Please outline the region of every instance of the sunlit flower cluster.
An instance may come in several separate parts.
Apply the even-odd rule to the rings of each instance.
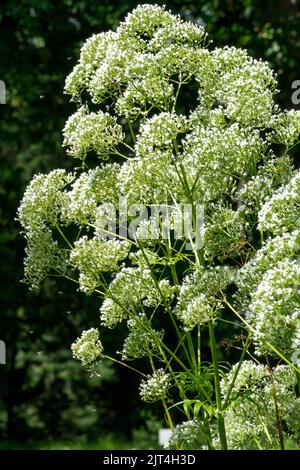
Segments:
[[[202,450],[208,450],[207,442],[207,438],[204,427],[200,420],[195,419],[187,421],[181,423],[176,426],[165,446],[168,450],[189,450],[193,449]]]
[[[100,273],[109,271],[110,272],[114,272],[118,270],[120,261],[123,261],[127,256],[129,247],[129,243],[125,241],[113,240],[107,240],[96,238],[88,239],[85,235],[76,242],[70,256],[70,264],[80,271],[79,280],[80,289],[87,293],[92,293],[101,283]]]
[[[154,402],[161,399],[164,399],[169,388],[171,384],[170,374],[166,373],[163,369],[157,369],[152,375],[148,375],[147,380],[143,380],[140,385],[140,395],[142,400],[148,402]]]
[[[89,113],[86,106],[81,106],[78,111],[67,120],[65,127],[63,131],[64,137],[63,145],[68,147],[67,151],[69,155],[77,158],[84,159],[89,151],[95,151],[100,158],[104,159],[108,159],[110,153],[113,153],[115,148],[123,139],[122,127],[117,123],[116,119],[108,113],[104,113],[100,110],[96,113]]]
[[[300,401],[295,392],[296,378],[294,371],[287,366],[279,366],[272,370],[268,370],[268,366],[256,364],[252,361],[244,361],[238,375],[233,388],[234,398],[231,404],[225,413],[225,422],[228,441],[230,449],[261,449],[278,448],[278,427],[274,397],[275,393],[283,428],[287,437],[299,439],[300,433],[299,417]],[[226,396],[229,387],[233,379],[237,366],[236,364],[223,380],[221,386],[223,395]]]
[[[155,307],[162,303],[166,303],[173,297],[174,289],[170,284],[168,280],[160,280],[157,284],[153,278],[149,268],[131,267],[125,267],[115,276],[110,285],[108,297],[104,301],[101,307],[101,320],[104,325],[112,328],[124,318],[137,313],[143,307]]]
[[[82,336],[74,342],[71,347],[74,358],[82,362],[83,367],[89,367],[93,365],[96,361],[100,359],[103,353],[103,347],[101,342],[99,339],[99,331],[94,328],[90,329],[82,332]]]
[[[74,180],[74,176],[63,170],[54,170],[47,175],[41,174],[35,175],[26,190],[19,208],[18,213],[19,220],[26,233],[31,233],[37,230],[45,228],[49,224],[56,225],[59,221],[59,216],[62,209],[66,203],[66,193],[65,188]]]
[[[298,261],[291,261],[287,259],[277,263],[274,267],[266,272],[256,290],[253,294],[249,307],[251,320],[255,329],[254,336],[256,344],[256,349],[258,353],[268,353],[272,355],[277,355],[273,348],[275,348],[291,359],[294,353],[293,346],[293,342],[299,334],[300,322],[300,310],[299,306],[300,298],[299,286],[300,282],[300,266]]]
[[[180,288],[178,299],[178,303],[176,307],[176,315],[183,323],[185,330],[191,330],[197,324],[202,325],[213,319],[218,315],[218,311],[222,308],[222,303],[217,297],[218,292],[223,291],[232,280],[233,272],[229,269],[220,269],[217,268],[208,270],[200,270],[189,276],[184,280]]]
[[[283,144],[288,148],[289,148],[296,144],[297,141],[299,141],[300,129],[300,111],[294,110],[289,110],[279,114],[272,117],[270,121],[270,127],[275,129],[268,137],[271,142]]]
[[[147,318],[145,314],[141,314],[134,318],[130,318],[127,323],[129,331],[129,333],[123,345],[122,354],[122,360],[132,360],[146,356],[150,353],[155,354],[159,353],[159,344],[163,337],[163,331],[157,331],[152,328],[151,323]]]
[[[119,164],[106,164],[108,165],[81,173],[79,177],[72,183],[70,191],[67,194],[62,216],[63,220],[67,223],[74,223],[80,225],[86,225],[93,222],[97,219],[97,207],[107,202],[112,203],[117,201],[116,179],[119,169]]]
[[[262,207],[259,213],[259,229],[270,232],[273,234],[278,234],[300,227],[299,213],[300,197],[300,172],[297,172],[288,184],[278,189],[265,203]]]

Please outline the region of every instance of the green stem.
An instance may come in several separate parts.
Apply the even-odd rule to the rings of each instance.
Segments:
[[[284,435],[282,426],[282,422],[280,410],[279,408],[277,396],[275,382],[273,376],[273,372],[269,361],[267,355],[265,355],[265,357],[269,373],[270,382],[272,390],[273,399],[274,403],[274,407],[276,419],[276,426],[278,434],[279,439],[280,447],[281,450],[285,450],[284,447]]]
[[[145,378],[147,378],[146,374],[145,374],[131,366],[114,358],[107,355],[104,355],[103,357],[109,360],[125,367],[141,375]]]
[[[136,137],[134,133],[132,125],[129,119],[128,118],[127,122],[129,129],[132,139],[132,140],[135,145],[136,141]]]
[[[208,324],[210,340],[210,344],[213,364],[214,375],[215,393],[217,409],[217,417],[219,434],[221,446],[221,450],[227,450],[227,442],[223,414],[222,410],[221,395],[220,380],[219,376],[218,363],[217,353],[216,342],[213,323],[209,322]]]
[[[201,328],[200,323],[198,323],[197,328],[197,357],[198,367],[198,371],[199,377],[201,374]]]
[[[174,425],[168,408],[166,403],[165,399],[163,399],[161,400],[164,408],[168,423],[173,433],[174,429]]]
[[[58,225],[55,225],[55,227],[58,231],[62,237],[69,247],[71,249],[73,249],[73,247],[67,238],[62,231]]]
[[[226,397],[225,397],[223,409],[225,409],[227,406],[229,402],[232,391],[243,361],[249,345],[251,340],[251,338],[250,333],[245,343],[239,362],[235,370],[233,378],[228,390]]]
[[[194,346],[190,332],[188,332],[186,336],[188,345],[188,347],[192,363],[193,368],[194,370],[194,372],[197,376],[197,371],[198,369],[196,356]]]
[[[140,249],[146,262],[151,273],[151,276],[155,284],[155,286],[162,300],[162,302],[166,309],[170,317],[177,335],[179,340],[182,344],[186,357],[190,365],[190,359],[183,341],[182,336],[179,329],[175,319],[169,306],[169,305],[166,304],[165,299],[157,281],[155,273],[152,268],[151,263],[150,263],[142,245],[138,243]],[[174,283],[177,278],[177,286],[178,284],[177,274],[174,280]]]
[[[190,334],[189,332],[187,335],[188,345],[190,354],[189,355],[185,345],[181,334],[175,319],[170,309],[167,309],[169,313],[172,322],[177,335],[180,342],[182,344],[185,355],[188,361],[191,366],[193,365],[193,354],[191,354],[193,349],[193,347],[191,351],[190,345],[191,339],[189,338]],[[165,244],[166,252],[169,261],[171,272],[174,284],[178,291],[178,287],[179,283],[177,274],[176,269],[174,265],[171,261],[172,257],[172,254],[170,248],[168,244],[167,240]]]

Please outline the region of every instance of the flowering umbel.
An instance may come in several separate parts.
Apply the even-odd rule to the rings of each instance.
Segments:
[[[102,356],[103,351],[103,347],[99,338],[99,331],[94,328],[90,329],[82,332],[82,336],[75,341],[71,347],[74,358],[80,360],[85,368],[94,365],[97,360]]]

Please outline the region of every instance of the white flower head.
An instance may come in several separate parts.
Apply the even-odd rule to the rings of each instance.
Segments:
[[[72,344],[71,348],[74,358],[80,361],[84,367],[90,367],[94,365],[96,361],[100,359],[103,353],[103,347],[101,342],[99,339],[99,331],[94,328],[89,329],[83,332],[80,338],[79,338]]]
[[[148,402],[152,402],[160,400],[165,398],[168,389],[171,383],[170,378],[170,374],[166,373],[163,369],[157,369],[152,375],[148,375],[147,380],[142,380],[140,387],[140,395],[142,400]]]

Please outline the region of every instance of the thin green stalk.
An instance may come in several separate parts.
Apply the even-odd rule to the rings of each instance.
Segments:
[[[109,360],[125,367],[141,375],[145,378],[147,378],[146,374],[145,374],[133,367],[110,356],[106,355],[103,356],[103,357]]]
[[[190,333],[187,333],[186,337],[188,342],[189,354],[182,339],[182,336],[178,327],[175,319],[170,309],[168,309],[169,311],[170,317],[177,335],[179,340],[182,344],[186,357],[188,361],[191,366],[195,366],[195,362],[194,351],[193,345],[191,348],[191,340]],[[179,284],[178,278],[175,266],[171,263],[170,263],[170,267],[173,280],[174,283],[177,289]],[[168,259],[170,261],[172,257],[171,253],[170,248],[167,241],[166,240],[165,246]]]
[[[128,118],[127,122],[129,129],[132,139],[132,140],[135,145],[136,141],[136,137],[134,133],[132,125],[129,119]]]
[[[177,335],[179,340],[182,344],[186,357],[190,365],[191,365],[191,361],[189,357],[188,353],[182,340],[182,336],[169,306],[165,303],[165,299],[162,293],[157,280],[154,272],[142,245],[138,242],[139,247],[141,250],[149,269],[150,269],[151,275],[154,282],[157,290],[168,313],[170,317]]]
[[[268,369],[273,398],[276,420],[276,426],[278,434],[280,446],[281,450],[284,450],[284,435],[282,425],[282,420],[277,398],[276,388],[273,376],[273,372],[268,358],[266,354],[265,357]]]
[[[197,357],[198,367],[198,371],[199,377],[201,374],[201,328],[200,323],[198,323],[197,328]]]
[[[165,399],[163,399],[161,400],[164,408],[167,419],[167,420],[172,431],[173,433],[174,429],[174,425],[168,408],[166,403]]]
[[[221,446],[222,450],[227,450],[227,443],[226,434],[222,409],[221,396],[220,380],[219,375],[218,362],[217,353],[216,342],[213,323],[209,322],[208,324],[210,340],[210,344],[213,364],[214,375],[215,393],[217,409],[217,417],[219,434]]]
[[[55,227],[58,231],[62,237],[69,247],[71,249],[73,249],[73,246],[72,245],[62,231],[58,225],[55,225]]]
[[[188,347],[192,363],[193,369],[196,375],[198,368],[197,361],[194,346],[190,332],[188,332],[186,336],[187,340]]]
[[[250,333],[246,341],[241,355],[233,377],[232,381],[230,385],[226,396],[224,402],[223,409],[226,409],[227,405],[228,405],[233,388],[239,372],[243,361],[247,351],[249,345],[251,340],[251,338]]]

